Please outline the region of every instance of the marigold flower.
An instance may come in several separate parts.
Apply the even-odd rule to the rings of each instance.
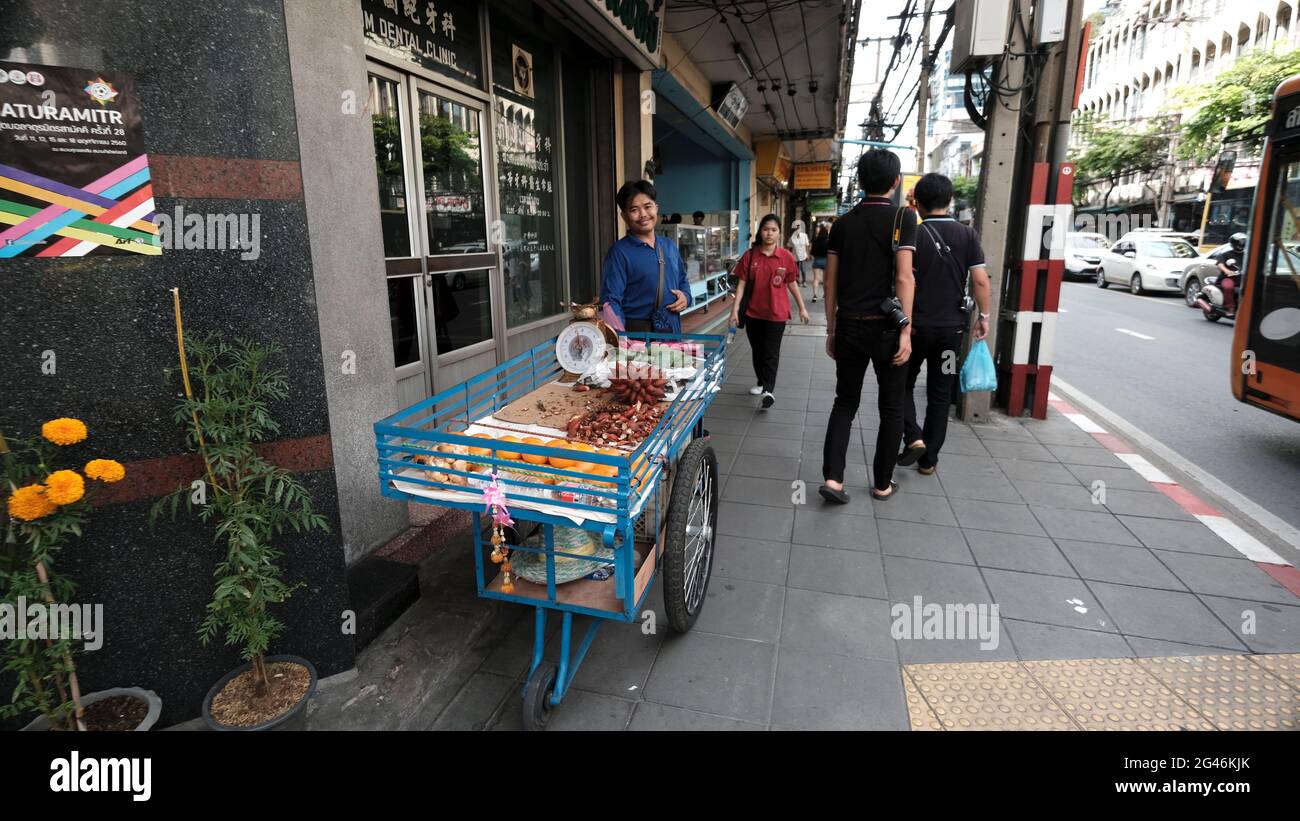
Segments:
[[[48,500],[58,505],[68,505],[74,503],[82,498],[84,494],[84,481],[81,475],[71,470],[60,470],[52,473],[47,477],[45,484],[45,495]]]
[[[10,495],[7,504],[8,513],[14,518],[25,521],[30,521],[41,518],[55,512],[57,508],[46,496],[44,487],[38,484],[19,488]]]
[[[82,421],[72,418],[58,418],[45,423],[41,429],[43,437],[55,444],[62,446],[74,444],[83,441],[87,436],[87,427]]]
[[[88,478],[108,483],[120,481],[125,475],[125,469],[118,461],[106,459],[94,459],[85,465],[84,472]]]

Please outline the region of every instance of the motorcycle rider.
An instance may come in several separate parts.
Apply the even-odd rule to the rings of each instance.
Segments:
[[[1224,308],[1229,318],[1235,315],[1236,305],[1235,292],[1238,278],[1242,276],[1244,265],[1244,250],[1247,238],[1245,233],[1236,232],[1229,239],[1230,247],[1214,254],[1210,258],[1215,260],[1220,274],[1217,281],[1224,298]]]

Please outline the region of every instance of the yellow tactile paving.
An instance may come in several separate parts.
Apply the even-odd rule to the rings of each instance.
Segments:
[[[904,665],[903,680],[910,725],[913,730],[1054,729],[1177,730],[1181,729],[1300,730],[1300,654],[1278,654],[1122,659],[1104,659]]]
[[[908,672],[903,672],[903,678],[905,695],[908,709],[910,729],[916,731],[940,731],[944,729],[938,718],[926,703]]]
[[[1214,726],[1148,672],[1134,659],[1090,659],[1082,660],[1024,662],[1024,665],[1061,706],[1085,729],[1114,730],[1214,730]]]
[[[1070,730],[1079,728],[1019,664],[1014,662],[980,662],[974,663],[910,665],[905,668],[912,676],[918,690],[945,730]]]
[[[1227,655],[1172,658],[1140,659],[1142,666],[1221,730],[1300,730],[1300,691],[1294,690],[1259,664],[1253,663],[1247,656]]]

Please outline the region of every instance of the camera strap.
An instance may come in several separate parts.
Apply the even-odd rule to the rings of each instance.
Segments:
[[[658,258],[658,282],[655,306],[655,311],[658,311],[662,306],[665,275],[665,259],[661,243],[657,241],[656,247]]]
[[[955,257],[952,253],[952,249],[935,229],[929,226],[922,220],[921,227],[934,243],[937,252],[945,267],[949,267],[947,260],[957,263]],[[957,264],[956,268],[949,268],[957,274],[956,281],[959,285],[963,299],[969,292],[970,271],[966,271],[964,284],[960,270],[961,265]]]

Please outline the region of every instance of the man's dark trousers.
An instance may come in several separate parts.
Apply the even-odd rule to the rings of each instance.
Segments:
[[[854,419],[861,401],[861,391],[868,362],[874,368],[879,389],[878,404],[880,419],[873,461],[873,483],[878,491],[888,490],[897,461],[898,447],[903,428],[903,395],[908,371],[906,365],[895,366],[890,362],[898,350],[899,331],[884,319],[860,320],[841,317],[837,320],[834,347],[836,366],[836,395],[829,420],[823,455],[823,478],[840,482],[844,480],[845,458]]]
[[[935,465],[945,440],[951,401],[957,379],[962,337],[962,328],[913,326],[912,335],[912,353],[907,368],[907,382],[903,405],[904,413],[903,446],[920,439],[926,446],[926,453],[917,461],[921,467],[929,468]],[[927,363],[927,402],[923,428],[918,424],[913,392],[922,366],[922,359]]]
[[[786,323],[745,317],[745,328],[752,350],[753,362],[757,383],[767,392],[773,392],[778,371],[781,345]]]

